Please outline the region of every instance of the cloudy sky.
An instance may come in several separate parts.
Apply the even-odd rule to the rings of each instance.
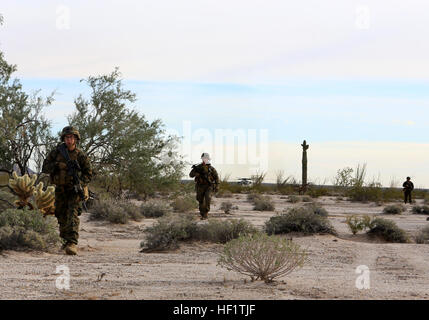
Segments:
[[[13,1],[3,0],[0,10],[5,22],[0,29],[0,47],[8,62],[19,65],[17,75],[28,90],[42,89],[45,94],[56,89],[56,101],[47,114],[57,130],[66,124],[66,117],[73,108],[73,99],[87,90],[78,79],[111,72],[117,65],[122,73],[126,87],[136,92],[139,101],[133,106],[151,119],[161,118],[169,131],[184,137],[183,153],[190,162],[196,162],[201,151],[212,151],[216,168],[232,177],[247,176],[256,170],[268,172],[267,180],[273,180],[277,171],[300,178],[300,144],[305,138],[309,144],[309,178],[314,181],[329,183],[339,168],[367,162],[369,179],[378,179],[387,185],[393,180],[401,181],[410,174],[417,186],[429,187],[429,173],[426,162],[429,155],[429,81],[428,2],[416,1],[375,0],[370,2],[337,0],[325,1],[224,0],[140,1]],[[232,153],[236,156],[231,160],[227,155]],[[244,152],[247,156],[244,160],[240,158]],[[227,135],[223,140],[220,131]]]

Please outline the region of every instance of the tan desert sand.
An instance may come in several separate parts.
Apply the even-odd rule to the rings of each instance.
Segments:
[[[329,212],[329,219],[338,232],[338,236],[327,235],[293,236],[293,240],[308,249],[309,259],[304,267],[269,284],[260,281],[250,282],[248,277],[217,266],[218,254],[224,245],[198,242],[182,244],[178,250],[162,253],[141,253],[139,245],[144,236],[143,229],[154,223],[155,219],[147,219],[125,225],[115,225],[105,222],[89,221],[87,212],[81,218],[81,229],[78,256],[67,256],[60,250],[50,253],[4,251],[0,256],[0,299],[206,299],[261,299],[265,300],[288,299],[429,299],[429,245],[412,243],[406,244],[394,244],[368,239],[364,233],[353,236],[345,223],[345,218],[352,214],[381,215],[383,208],[372,203],[354,203],[330,197],[322,197],[316,200]],[[246,219],[261,228],[265,221],[277,213],[254,211],[251,203],[246,200],[246,195],[239,194],[227,199],[214,198],[210,219]],[[410,204],[407,211],[399,215],[382,215],[393,220],[411,235],[428,223],[424,215],[412,214]],[[70,290],[60,290],[56,288],[57,266],[66,265],[70,271]],[[355,269],[362,264],[369,268],[370,289],[360,289],[356,288],[356,279],[360,276]],[[303,203],[292,204],[287,201],[285,196],[271,195],[278,212]],[[221,202],[229,199],[239,208],[228,215],[220,210]]]

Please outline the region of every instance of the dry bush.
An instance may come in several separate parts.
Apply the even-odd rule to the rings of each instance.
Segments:
[[[253,210],[260,211],[274,211],[275,209],[275,207],[270,197],[263,197],[259,198],[256,198],[254,201],[254,206]]]
[[[23,209],[8,209],[0,212],[0,250],[3,249],[22,250],[29,249],[47,251],[51,248],[60,243],[60,239],[57,232],[57,222],[55,218],[50,216],[44,217],[40,211]]]
[[[289,196],[287,201],[291,203],[296,203],[300,202],[301,198],[300,200],[300,197],[293,195],[291,195]]]
[[[304,202],[312,202],[313,201],[311,197],[309,196],[305,196],[301,198],[301,201]]]
[[[385,241],[399,243],[404,243],[409,242],[408,236],[405,231],[399,228],[394,221],[381,218],[376,218],[371,221],[369,230],[366,234],[373,236],[378,236],[385,240]]]
[[[305,206],[300,208],[294,208],[290,209],[285,213],[271,217],[265,224],[265,230],[269,235],[274,234],[281,234],[293,232],[301,232],[305,234],[324,233],[332,234],[336,235],[337,233],[327,218],[323,216],[314,213],[313,209]]]
[[[225,243],[242,235],[253,234],[257,232],[256,228],[249,222],[243,219],[238,220],[210,220],[206,223],[202,224],[199,224],[195,231],[191,236],[193,240],[199,240],[212,242],[217,243]]]
[[[143,217],[141,213],[140,208],[134,204],[128,201],[122,201],[116,200],[107,199],[103,200],[96,200],[92,206],[89,218],[91,220],[105,220],[117,224],[125,224],[129,222],[129,220],[140,221]]]
[[[264,196],[259,193],[256,193],[252,192],[247,195],[247,201],[253,202],[258,199],[262,199],[263,197]]]
[[[210,220],[206,223],[197,223],[193,216],[182,214],[171,214],[160,218],[153,226],[144,229],[147,235],[146,240],[141,242],[140,246],[143,248],[143,252],[163,251],[179,248],[179,242],[196,240],[197,241],[207,241],[217,243],[224,243],[238,237],[243,234],[251,234],[256,232],[256,229],[248,222],[242,219],[226,221],[222,220]]]
[[[157,220],[157,222],[152,226],[145,229],[146,236],[146,240],[140,243],[143,252],[148,252],[169,250],[178,248],[179,242],[190,239],[195,232],[197,227],[197,224],[192,216],[184,214],[169,214]]]
[[[429,225],[424,226],[419,232],[416,237],[416,243],[421,244],[429,243]]]
[[[220,205],[220,209],[224,211],[226,214],[230,214],[231,211],[233,207],[232,203],[229,201],[225,201],[227,202],[222,202],[221,207]]]
[[[257,233],[252,235],[241,236],[237,239],[231,241],[226,244],[223,253],[219,254],[218,265],[225,268],[250,277],[252,281],[260,279],[268,283],[279,277],[288,275],[293,271],[303,266],[307,258],[307,253],[297,244],[285,238],[276,236],[271,236],[261,233]]]
[[[413,206],[412,211],[415,214],[422,214],[429,215],[429,206],[423,205],[425,206],[419,206],[415,205],[417,206]]]
[[[231,198],[233,197],[233,193],[229,190],[225,189],[221,189],[217,192],[216,197],[219,198]]]
[[[328,211],[319,204],[313,203],[307,203],[303,206],[308,210],[310,210],[315,214],[320,216],[327,217],[328,215]]]
[[[165,215],[169,212],[170,208],[169,207],[165,202],[157,200],[150,200],[140,205],[140,211],[143,216],[147,218],[157,218]]]
[[[386,214],[400,214],[406,210],[406,208],[405,206],[400,204],[395,204],[397,205],[391,205],[387,206],[383,209],[383,213]]]
[[[198,203],[194,196],[188,195],[184,196],[182,196],[175,199],[171,202],[171,206],[175,212],[179,212],[184,213],[191,211],[192,211],[197,208],[198,208]]]

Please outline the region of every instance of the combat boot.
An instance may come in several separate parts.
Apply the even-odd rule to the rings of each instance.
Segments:
[[[203,212],[202,214],[201,212],[201,220],[205,220],[208,219],[208,213],[207,212]]]
[[[77,255],[77,247],[76,245],[72,243],[68,243],[65,248],[65,251],[67,255]]]

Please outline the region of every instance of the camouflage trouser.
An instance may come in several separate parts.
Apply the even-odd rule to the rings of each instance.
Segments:
[[[79,235],[79,216],[82,210],[79,196],[72,191],[62,191],[57,189],[55,193],[55,215],[58,221],[59,225],[60,233],[60,237],[63,239],[64,243],[72,243],[77,244]]]
[[[207,217],[207,214],[210,210],[210,203],[211,199],[212,187],[209,185],[197,184],[196,187],[196,199],[198,200],[199,204],[199,210],[202,217]]]
[[[411,191],[404,191],[404,202],[407,203],[407,199],[411,205],[412,201],[411,196]]]

